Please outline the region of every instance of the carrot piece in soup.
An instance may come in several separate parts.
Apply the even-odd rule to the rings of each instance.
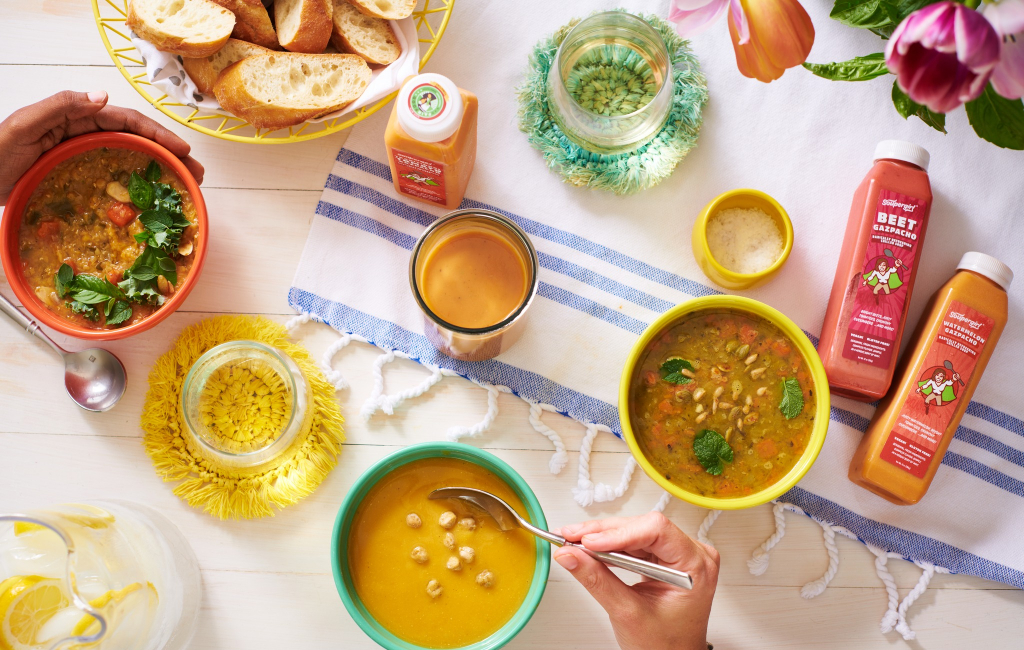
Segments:
[[[743,324],[740,329],[739,337],[744,343],[748,344],[752,343],[758,336],[757,330],[747,324]]]
[[[134,208],[126,203],[114,202],[107,210],[107,216],[109,220],[119,227],[124,227],[131,223],[137,216]]]
[[[772,439],[764,439],[755,446],[756,451],[760,457],[764,459],[771,458],[777,455],[777,451],[775,443]]]

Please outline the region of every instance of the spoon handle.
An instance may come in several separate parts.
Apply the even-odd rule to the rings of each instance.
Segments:
[[[686,589],[692,589],[693,583],[688,573],[636,558],[626,554],[615,552],[599,552],[590,550],[580,544],[566,541],[562,546],[571,546],[582,550],[596,559],[606,564],[627,570],[650,578]]]
[[[30,334],[34,335],[45,342],[59,354],[63,356],[66,352],[41,331],[38,324],[32,319],[21,313],[21,311],[3,295],[0,295],[0,311],[2,311],[17,324],[23,328]]]

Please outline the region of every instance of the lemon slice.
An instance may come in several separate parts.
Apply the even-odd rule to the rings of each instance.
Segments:
[[[33,650],[39,647],[36,642],[36,637],[39,630],[55,613],[68,606],[69,602],[61,586],[60,580],[45,578],[38,576],[15,576],[0,583],[0,650]]]
[[[120,603],[128,596],[143,589],[143,584],[135,582],[119,590],[111,590],[100,596],[90,601],[90,605],[97,609],[103,609],[112,603],[116,605]],[[72,630],[71,635],[77,637],[94,635],[99,632],[100,628],[99,622],[91,615],[84,615]],[[152,583],[146,583],[145,588],[149,590],[153,596],[157,595]],[[75,645],[73,648],[81,648],[92,644]],[[108,624],[114,624],[113,616],[108,619]]]
[[[28,522],[20,521],[16,521],[13,528],[15,536],[21,536],[31,532],[47,529],[43,526]]]

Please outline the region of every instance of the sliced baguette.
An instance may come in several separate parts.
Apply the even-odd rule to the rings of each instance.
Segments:
[[[212,0],[232,12],[235,16],[236,20],[232,34],[233,38],[256,44],[268,49],[276,50],[280,49],[275,31],[270,19],[268,12],[260,0]]]
[[[397,38],[390,24],[387,20],[365,15],[346,0],[333,0],[333,29],[331,41],[339,51],[356,54],[363,57],[369,64],[386,65],[396,60],[401,54],[401,49]]]
[[[398,20],[409,17],[412,13],[418,0],[349,0],[360,12],[370,16],[390,20]]]
[[[274,129],[292,126],[343,108],[361,95],[369,83],[371,72],[363,58],[350,54],[317,54],[265,53],[246,58],[228,67],[220,76],[214,87],[215,94],[222,107],[260,129]]]
[[[214,86],[221,72],[231,65],[245,58],[259,54],[273,52],[269,49],[246,41],[230,38],[221,50],[208,57],[195,58],[183,57],[182,62],[185,71],[201,93],[208,94],[213,92]]]
[[[291,52],[308,53],[323,53],[331,38],[333,9],[332,0],[275,0],[274,7],[278,41],[283,48]]]
[[[221,48],[230,36],[235,23],[234,14],[209,0],[129,0],[126,25],[139,36],[162,50],[183,56],[200,57],[212,55]]]

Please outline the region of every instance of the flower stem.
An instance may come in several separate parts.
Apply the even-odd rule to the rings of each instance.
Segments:
[[[981,5],[981,0],[964,0],[964,5],[972,9],[976,9]]]

